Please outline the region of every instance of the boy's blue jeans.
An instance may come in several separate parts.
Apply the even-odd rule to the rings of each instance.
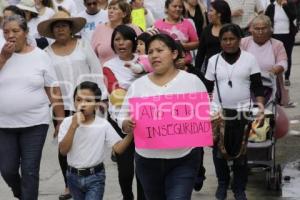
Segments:
[[[135,155],[136,169],[136,173],[143,187],[145,195],[147,200],[190,200],[196,176],[198,172],[199,164],[202,155],[201,152],[202,148],[195,148],[187,155],[181,158],[171,159],[159,159],[145,158],[136,153]]]
[[[71,173],[67,170],[67,180],[69,189],[74,200],[102,200],[103,198],[104,191],[105,185],[105,178],[106,178],[105,174],[105,170],[103,168],[103,170],[97,173],[93,174],[89,176],[81,176]]]

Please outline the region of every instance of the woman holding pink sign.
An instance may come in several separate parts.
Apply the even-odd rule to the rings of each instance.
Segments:
[[[135,162],[136,164],[136,174],[143,187],[146,199],[164,200],[169,199],[185,200],[190,199],[198,169],[201,156],[200,152],[201,148],[186,147],[182,148],[177,147],[170,149],[162,148],[152,149],[140,148],[136,146]],[[135,97],[139,98],[146,97],[153,97],[162,95],[164,97],[177,96],[202,92],[206,92],[206,88],[199,78],[194,75],[176,68],[175,63],[179,56],[176,42],[169,36],[165,34],[159,34],[151,37],[147,43],[147,50],[150,62],[153,67],[154,71],[148,75],[144,76],[133,82],[128,91],[118,118],[118,123],[122,130],[126,133],[132,132],[136,125],[140,125],[129,117],[129,100]]]

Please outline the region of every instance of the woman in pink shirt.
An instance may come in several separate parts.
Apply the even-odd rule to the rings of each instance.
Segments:
[[[114,28],[122,24],[126,24],[133,28],[137,34],[138,36],[142,32],[137,26],[130,24],[131,22],[131,10],[130,6],[126,1],[122,0],[111,0],[108,6],[108,17],[109,21],[106,23],[97,25],[97,26],[93,34],[91,42],[93,48],[101,64],[101,65],[115,56],[115,54],[111,47],[111,38]]]
[[[186,64],[191,64],[192,62],[192,56],[190,52],[190,50],[195,50],[198,46],[199,45],[197,33],[195,27],[192,22],[188,19],[184,19],[183,17],[183,13],[184,7],[183,0],[166,0],[165,5],[166,14],[166,18],[158,20],[154,23],[154,27],[161,31],[162,32],[167,34],[171,36],[175,41],[180,42],[183,47],[185,51],[185,60]]]
[[[280,41],[271,37],[272,35],[272,24],[270,18],[264,15],[259,15],[253,19],[250,29],[252,36],[245,37],[241,41],[241,48],[244,50],[249,52],[255,56],[260,67],[265,94],[264,95],[266,99],[266,103],[268,103],[271,96],[275,91],[277,88],[280,95],[279,103],[285,106],[293,106],[293,102],[288,102],[288,98],[289,100],[287,89],[284,88],[283,78],[283,74],[287,69],[287,55],[283,43]]]

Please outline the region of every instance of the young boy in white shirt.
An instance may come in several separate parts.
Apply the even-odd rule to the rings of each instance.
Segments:
[[[82,83],[75,89],[74,96],[74,104],[77,112],[72,116],[65,118],[61,124],[58,136],[59,145],[59,149],[62,154],[67,155],[68,166],[67,175],[68,185],[71,193],[74,200],[102,200],[104,192],[105,182],[105,172],[103,162],[105,155],[105,145],[111,146],[115,153],[120,154],[125,151],[130,144],[133,138],[132,134],[129,134],[122,140],[107,120],[96,115],[96,110],[98,110],[101,100],[101,92],[96,83],[87,81]]]

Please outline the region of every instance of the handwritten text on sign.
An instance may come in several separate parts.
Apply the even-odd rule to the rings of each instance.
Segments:
[[[209,112],[209,101],[208,94],[204,92],[197,93],[189,93],[183,94],[165,95],[149,97],[133,98],[129,99],[132,117],[136,123],[136,127],[134,131],[135,144],[137,148],[148,149],[166,149],[191,147],[210,146],[212,145],[212,134],[210,117]]]

